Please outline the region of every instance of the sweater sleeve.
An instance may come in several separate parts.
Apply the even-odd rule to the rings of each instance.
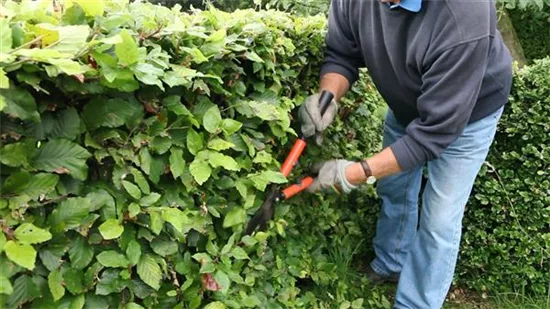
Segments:
[[[408,170],[436,158],[451,144],[460,136],[467,124],[478,97],[485,73],[489,47],[489,36],[473,41],[462,43],[441,52],[430,61],[422,77],[421,94],[417,101],[419,116],[406,127],[406,134],[390,146],[402,170]]]
[[[350,28],[350,22],[348,12],[352,1],[332,0],[329,12],[328,23],[328,30],[325,39],[326,46],[325,49],[325,55],[320,74],[322,76],[328,73],[337,73],[343,75],[348,81],[350,85],[357,81],[359,75],[357,70],[364,65],[361,50],[359,44],[354,41],[353,34]]]

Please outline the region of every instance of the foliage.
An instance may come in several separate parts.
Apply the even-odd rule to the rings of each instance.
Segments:
[[[375,149],[379,144],[380,119],[366,121],[364,117],[376,113],[380,99],[375,92],[363,100],[358,97],[365,89],[357,89],[347,98],[341,120],[330,130],[337,142],[322,148],[311,145],[291,180],[276,172],[295,138],[294,110],[311,91],[316,91],[325,27],[325,18],[301,18],[274,11],[256,12],[249,10],[228,14],[215,9],[185,13],[152,4],[73,0],[64,2],[6,2],[2,4],[0,65],[1,109],[0,302],[3,308],[228,308],[388,308],[388,302],[362,280],[340,281],[341,276],[361,278],[353,269],[362,252],[346,250],[361,240],[369,214],[372,191],[358,197],[363,206],[335,205],[336,198],[304,194],[278,206],[276,216],[268,231],[243,237],[244,224],[263,201],[266,184],[275,183],[285,185],[307,172],[307,158],[361,157],[360,148]]]
[[[523,10],[519,9],[509,10],[509,15],[512,21],[526,58],[530,62],[536,59],[541,59],[550,56],[550,40],[548,39],[550,35],[550,6],[546,6],[545,10],[527,9]]]
[[[263,6],[269,8],[276,8],[276,9],[294,13],[294,14],[305,15],[309,15],[326,14],[328,11],[330,5],[330,1],[326,0],[305,0],[301,1],[285,0],[263,0]]]
[[[276,9],[282,11],[290,12],[294,14],[307,15],[312,15],[323,14],[327,12],[331,0],[303,0],[299,1],[289,0],[174,0],[148,0],[148,2],[170,7],[176,5],[180,5],[185,9],[195,8],[202,9],[206,9],[211,5],[223,11],[232,12],[238,9],[247,9],[251,8],[264,9]]]
[[[550,6],[550,0],[497,0],[497,2],[505,6],[505,8],[510,9],[515,9],[517,8],[523,10],[530,9],[539,10],[541,11],[549,6]]]
[[[493,148],[477,181],[465,217],[465,227],[459,272],[460,282],[476,289],[498,292],[523,291],[546,295],[550,286],[550,274],[547,270],[550,266],[550,170],[550,123],[550,58],[535,61],[533,65],[516,71],[514,86],[510,101],[502,118]]]

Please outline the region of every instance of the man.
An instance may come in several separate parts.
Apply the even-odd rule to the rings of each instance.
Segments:
[[[370,263],[369,278],[374,283],[398,280],[394,308],[427,309],[441,308],[453,278],[460,243],[463,213],[475,179],[486,157],[504,106],[507,102],[512,80],[512,59],[496,27],[495,3],[490,0],[406,0],[390,3],[385,0],[333,0],[329,14],[329,25],[326,41],[326,58],[322,68],[320,89],[332,92],[335,97],[324,116],[320,115],[318,103],[319,95],[311,95],[301,107],[299,113],[304,135],[315,137],[318,144],[322,143],[322,135],[337,113],[339,100],[358,78],[358,68],[365,66],[389,107],[384,130],[384,147],[382,151],[360,162],[337,160],[325,162],[317,167],[318,175],[309,192],[336,188],[346,194],[362,183],[372,184],[377,180],[377,192],[383,202],[374,241],[375,259]],[[422,198],[422,209],[418,223],[418,199],[423,166],[427,166],[428,180]]]

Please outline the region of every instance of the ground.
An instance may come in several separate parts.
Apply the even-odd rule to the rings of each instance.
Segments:
[[[550,295],[547,296],[531,297],[518,294],[501,295],[491,296],[483,295],[458,288],[454,288],[448,295],[447,299],[442,309],[550,309]],[[386,291],[388,296],[392,298],[396,286],[386,285],[382,288]]]

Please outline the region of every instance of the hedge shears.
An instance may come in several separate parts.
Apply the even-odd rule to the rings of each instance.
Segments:
[[[307,176],[296,183],[282,190],[281,191],[277,185],[272,183],[268,186],[266,198],[263,203],[249,223],[244,234],[249,235],[259,226],[262,231],[266,229],[268,222],[273,218],[275,204],[281,201],[290,199],[290,198],[307,189],[314,181],[313,177]],[[297,163],[303,151],[307,145],[306,137],[302,135],[299,139],[296,140],[290,152],[281,166],[280,171],[286,178],[289,175],[294,167]],[[322,116],[329,106],[334,97],[332,93],[328,91],[323,91],[320,97],[319,102],[320,111]]]

